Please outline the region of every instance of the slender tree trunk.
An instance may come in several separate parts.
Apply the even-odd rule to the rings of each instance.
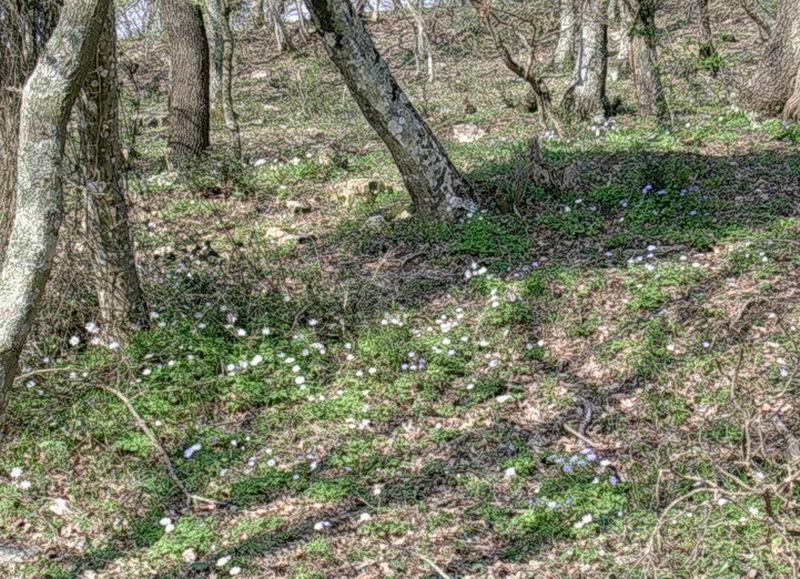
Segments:
[[[351,93],[368,121],[388,147],[419,213],[449,220],[458,218],[462,213],[474,210],[471,187],[452,164],[441,144],[408,99],[394,78],[385,62],[376,49],[362,21],[357,17],[351,4],[340,0],[310,0],[308,4],[318,32],[329,55],[341,73]]]
[[[209,93],[210,106],[213,111],[222,105],[223,97],[223,78],[225,41],[222,30],[222,17],[219,5],[222,0],[207,0],[204,15],[204,25],[208,34],[210,67],[209,76]]]
[[[584,0],[583,4],[580,40],[572,84],[567,91],[564,98],[564,108],[578,115],[582,119],[587,120],[597,115],[604,115],[606,110],[607,48],[607,22],[608,0]]]
[[[303,0],[295,0],[295,7],[298,19],[298,22],[301,39],[303,42],[307,42],[309,35],[307,28]]]
[[[162,16],[169,34],[171,56],[169,110],[170,133],[168,141],[171,161],[178,165],[199,157],[209,145],[209,49],[201,9],[189,0],[162,0]]]
[[[270,17],[273,23],[276,41],[278,48],[278,52],[282,53],[286,50],[294,52],[296,49],[286,28],[284,20],[285,14],[285,5],[283,0],[267,0],[270,12]]]
[[[631,66],[631,39],[630,32],[632,25],[632,19],[631,15],[624,5],[625,0],[616,0],[614,5],[615,7],[615,14],[619,27],[619,37],[618,48],[616,58],[618,72],[620,76],[626,75],[630,72]]]
[[[119,145],[119,131],[118,108],[119,97],[116,60],[116,33],[114,13],[111,7],[97,45],[93,67],[85,81],[80,101],[80,109],[82,121],[82,163],[86,210],[84,222],[91,257],[93,281],[98,302],[100,326],[105,336],[123,342],[131,331],[146,321],[146,307],[134,260],[133,244],[130,236],[122,170],[123,162]]]
[[[697,15],[697,22],[699,38],[699,45],[698,56],[701,62],[706,64],[712,75],[716,77],[719,71],[719,66],[716,61],[718,54],[714,44],[708,5],[708,0],[697,0],[696,5]]]
[[[435,72],[432,47],[428,36],[423,11],[424,7],[421,0],[405,0],[402,4],[414,21],[415,27],[415,46],[414,50],[416,74],[419,75],[421,71],[421,61],[425,60],[427,71],[427,81],[432,83],[435,79]]]
[[[633,24],[630,30],[632,63],[639,115],[656,117],[660,121],[664,121],[667,114],[667,105],[659,68],[657,49],[658,33],[656,26],[656,12],[658,0],[623,0],[629,5],[628,9],[633,11]]]
[[[89,68],[89,63],[108,10],[108,0],[66,0],[61,10],[61,15],[41,57],[22,92],[18,150],[17,179],[14,218],[7,248],[7,258],[0,274],[0,416],[4,413],[18,367],[18,360],[43,294],[54,256],[63,211],[62,164],[67,124],[72,106]]]
[[[800,99],[800,83],[796,80],[800,71],[800,0],[783,0],[780,7],[764,56],[754,77],[745,89],[745,98],[752,108],[773,116],[783,116],[788,119],[799,119],[800,115],[797,104]]]
[[[234,38],[230,25],[230,2],[226,0],[207,0],[208,19],[216,36],[221,40],[221,57],[222,67],[220,83],[220,98],[222,106],[225,125],[233,152],[237,158],[241,158],[241,140],[238,122],[235,112],[232,93],[233,75]]]
[[[575,34],[577,22],[576,8],[574,0],[560,0],[559,4],[560,14],[560,23],[558,40],[553,59],[553,64],[557,67],[562,67],[566,66],[573,61],[575,54]]]
[[[259,31],[265,27],[266,23],[264,15],[265,9],[265,0],[257,0],[254,2],[253,19],[253,25],[255,30]]]

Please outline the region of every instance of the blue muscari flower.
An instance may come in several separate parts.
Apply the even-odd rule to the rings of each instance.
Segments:
[[[615,476],[611,476],[609,479],[609,482],[612,486],[617,484],[619,483],[619,479]]]
[[[645,194],[647,194],[651,192],[653,189],[653,188],[652,184],[648,184],[642,189],[642,193]]]
[[[567,464],[563,466],[562,469],[564,473],[569,473],[573,471],[573,469],[571,465]]]

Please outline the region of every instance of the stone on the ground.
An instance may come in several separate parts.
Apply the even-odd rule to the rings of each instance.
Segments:
[[[472,143],[478,141],[487,134],[485,130],[478,126],[472,123],[463,123],[452,126],[452,131],[454,140],[460,143]]]

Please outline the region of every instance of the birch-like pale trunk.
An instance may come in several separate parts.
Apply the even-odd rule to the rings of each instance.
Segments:
[[[553,64],[557,67],[562,67],[572,62],[575,55],[575,46],[577,18],[576,11],[575,0],[560,0],[559,5],[559,35],[553,59]]]
[[[362,21],[357,16],[350,2],[341,0],[309,0],[308,4],[317,30],[330,57],[341,73],[350,91],[369,123],[388,147],[418,212],[423,215],[449,220],[454,220],[464,213],[475,209],[470,186],[450,161],[443,147],[402,90],[374,45]]]
[[[608,0],[584,0],[581,15],[581,31],[572,83],[565,94],[564,107],[582,119],[587,120],[597,115],[604,115],[606,106],[607,54],[607,30]]]
[[[85,197],[85,215],[84,224],[92,265],[92,277],[98,304],[98,320],[103,333],[108,338],[123,343],[132,331],[146,322],[147,311],[135,264],[133,246],[130,234],[127,205],[124,194],[123,161],[119,144],[119,86],[117,78],[115,16],[111,6],[96,48],[95,56],[81,93],[79,110],[82,123],[82,175]]]
[[[73,104],[86,76],[109,5],[109,0],[65,0],[58,23],[22,92],[14,216],[4,265],[0,274],[0,416],[4,413],[18,368],[18,360],[40,303],[51,268],[63,212],[62,165],[67,124]]]

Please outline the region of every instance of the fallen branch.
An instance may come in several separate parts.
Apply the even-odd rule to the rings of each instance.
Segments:
[[[190,504],[193,500],[217,505],[217,501],[189,493],[184,483],[180,480],[169,456],[157,437],[149,427],[143,418],[133,406],[129,399],[119,390],[110,386],[99,384],[97,387],[113,395],[119,399],[127,409],[137,426],[149,439],[161,456],[164,462],[170,477],[176,486],[181,492],[187,504]]]

